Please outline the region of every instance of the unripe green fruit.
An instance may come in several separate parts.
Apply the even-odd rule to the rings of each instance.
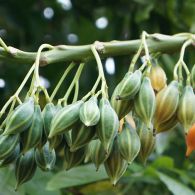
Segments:
[[[118,117],[116,113],[111,106],[108,100],[104,98],[103,97],[100,101],[100,121],[98,124],[97,129],[97,133],[98,137],[102,143],[106,152],[108,153],[110,145],[112,145],[112,143],[116,135],[119,128],[119,122]]]
[[[135,97],[134,106],[136,114],[140,117],[140,119],[148,126],[146,127],[150,127],[153,117],[155,110],[156,103],[155,100],[155,94],[152,87],[150,80],[148,77],[144,77],[139,91],[137,96]]]
[[[3,135],[14,134],[16,134],[22,132],[28,128],[31,124],[33,116],[34,110],[34,102],[33,98],[29,98],[29,99],[20,105],[16,107],[14,111],[12,111],[12,112],[8,118],[6,122],[6,127],[4,132]]]
[[[100,118],[100,113],[97,103],[97,97],[94,96],[92,97],[81,106],[80,111],[80,115],[79,113],[80,119],[85,125],[86,126],[93,126],[97,124],[99,122]]]

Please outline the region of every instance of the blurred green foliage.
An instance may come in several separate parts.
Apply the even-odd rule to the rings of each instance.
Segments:
[[[26,51],[36,51],[41,44],[46,42],[54,45],[63,44],[79,45],[92,43],[96,40],[105,41],[138,39],[143,29],[149,33],[154,33],[173,34],[181,32],[195,32],[195,0],[120,0],[116,1],[110,0],[99,0],[93,1],[87,0],[73,1],[43,0],[0,0],[0,35],[7,44]],[[37,195],[46,194],[50,195],[67,194],[82,194],[86,195],[107,194],[114,194],[119,195],[123,194],[146,195],[156,194],[163,195],[175,194],[188,195],[195,194],[195,154],[188,159],[185,158],[185,140],[180,126],[173,131],[163,134],[158,138],[156,150],[150,158],[147,166],[145,168],[137,162],[129,166],[127,173],[120,181],[117,187],[112,187],[107,180],[97,181],[86,175],[84,183],[78,183],[79,179],[71,175],[75,173],[74,169],[68,172],[63,171],[52,177],[55,173],[46,174],[38,171],[35,178],[31,181],[23,186],[17,193],[13,191],[14,182],[13,167],[0,171],[0,194],[6,195],[19,194]],[[5,102],[15,91],[29,68],[29,64],[19,64],[9,63],[0,61],[0,76],[1,82],[5,81],[5,86],[0,87],[0,108]],[[114,75],[105,74],[108,81],[109,91],[111,93],[114,87],[127,70],[128,65],[132,56],[115,57],[116,71]],[[64,70],[67,63],[53,64],[40,69],[41,75],[49,81],[50,85],[47,91],[51,92]],[[84,95],[93,84],[97,75],[95,65],[95,61],[89,61],[82,75],[80,96]],[[179,54],[162,55],[159,61],[166,71],[169,81],[172,77],[172,73],[173,67]],[[194,50],[186,54],[186,62],[190,68],[194,63],[195,59]],[[97,28],[96,23],[101,17],[105,17],[109,24],[103,29]],[[91,165],[87,165],[76,169],[78,176],[83,174],[83,169],[94,175]],[[64,94],[72,78],[73,73],[62,87],[58,95],[59,98]],[[103,171],[99,174],[98,178],[106,179]],[[45,191],[47,186],[49,190],[53,189],[59,191]],[[71,187],[66,184],[71,183]],[[55,183],[60,181],[63,183]]]

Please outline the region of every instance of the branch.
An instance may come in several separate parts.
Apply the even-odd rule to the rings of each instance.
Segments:
[[[73,46],[62,45],[54,46],[54,49],[47,51],[41,53],[40,62],[41,66],[47,65],[53,63],[69,61],[86,61],[92,58],[94,58],[93,54],[91,50],[91,45]],[[151,53],[155,52],[166,53],[172,53],[178,51],[181,47],[184,42],[189,39],[189,33],[184,34],[176,36],[169,36],[160,34],[156,34],[150,35],[147,40],[147,44],[149,49]],[[140,40],[122,41],[100,42],[96,42],[97,48],[96,48],[101,58],[111,56],[128,55],[136,53],[142,40],[138,39]],[[0,59],[5,60],[21,63],[29,63],[31,64],[35,61],[37,53],[35,52],[25,52],[15,48],[9,46],[8,48],[9,52],[2,47],[0,47]]]

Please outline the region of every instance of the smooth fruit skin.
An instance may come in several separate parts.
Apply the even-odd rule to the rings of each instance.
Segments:
[[[152,121],[155,110],[156,103],[155,98],[155,94],[153,89],[149,78],[148,77],[144,77],[138,94],[135,99],[134,104],[135,111],[138,117],[149,127]]]
[[[191,128],[189,130],[186,136],[186,146],[187,144],[186,157],[187,157],[191,154],[194,149],[195,151],[195,124],[193,124]]]
[[[31,124],[33,116],[34,110],[34,102],[33,98],[29,98],[29,99],[20,105],[15,108],[7,119],[6,123],[6,127],[4,133],[3,131],[3,135],[14,134],[20,133],[27,129]]]
[[[189,129],[195,121],[195,96],[193,90],[191,86],[187,85],[183,90],[182,96],[181,96],[178,107],[177,116],[179,121],[182,125],[184,127],[185,133],[187,133]]]
[[[67,106],[66,106],[56,113],[56,114],[53,118],[51,123],[51,127],[49,135],[49,138],[51,138],[56,135],[61,134],[65,132],[70,130],[75,123],[79,120],[79,110],[84,101],[81,100],[74,103]]]
[[[175,114],[179,104],[179,83],[176,81],[172,81],[168,86],[164,88],[157,94],[156,99],[156,108],[154,116],[154,124],[155,126],[166,121],[167,121]]]
[[[109,99],[102,98],[100,101],[100,120],[99,122],[96,130],[98,138],[99,138],[103,145],[106,152],[108,153],[110,145],[111,145],[116,135],[119,128],[119,121],[118,117],[116,113],[111,106],[108,100]]]
[[[109,156],[105,162],[104,161],[104,166],[107,173],[110,179],[112,184],[115,185],[122,176],[126,170],[128,165],[127,161],[123,159],[120,152],[117,141],[117,137],[116,137],[113,144],[111,152]]]
[[[126,160],[129,164],[132,163],[135,158],[138,154],[140,150],[140,146],[141,146],[139,137],[136,131],[131,125],[126,122],[125,122],[122,130],[120,134],[119,132],[118,139],[118,145],[121,156]]]
[[[166,86],[166,80],[167,82],[166,74],[162,68],[158,65],[153,65],[150,72],[150,75],[149,75],[153,89],[158,92]]]
[[[84,126],[93,126],[97,124],[99,122],[100,118],[100,112],[97,104],[98,100],[97,102],[97,97],[93,96],[81,106],[79,116],[80,116],[80,120],[86,125]]]

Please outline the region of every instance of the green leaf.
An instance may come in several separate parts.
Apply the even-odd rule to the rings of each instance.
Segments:
[[[194,195],[195,193],[194,191],[193,191],[189,188],[184,185],[178,181],[162,173],[157,171],[156,173],[161,181],[165,184],[170,191],[175,195],[181,194],[182,195],[184,194],[189,195]]]
[[[103,167],[100,167],[99,171],[97,173],[94,166],[95,165],[89,164],[88,165],[80,166],[75,168],[68,171],[66,171],[64,170],[58,173],[48,182],[47,189],[50,190],[54,190],[64,188],[81,185],[86,184],[93,182],[94,182],[108,178],[108,177]]]
[[[166,156],[162,156],[160,157],[153,162],[151,166],[157,168],[173,168],[174,166],[174,162],[172,158]]]

